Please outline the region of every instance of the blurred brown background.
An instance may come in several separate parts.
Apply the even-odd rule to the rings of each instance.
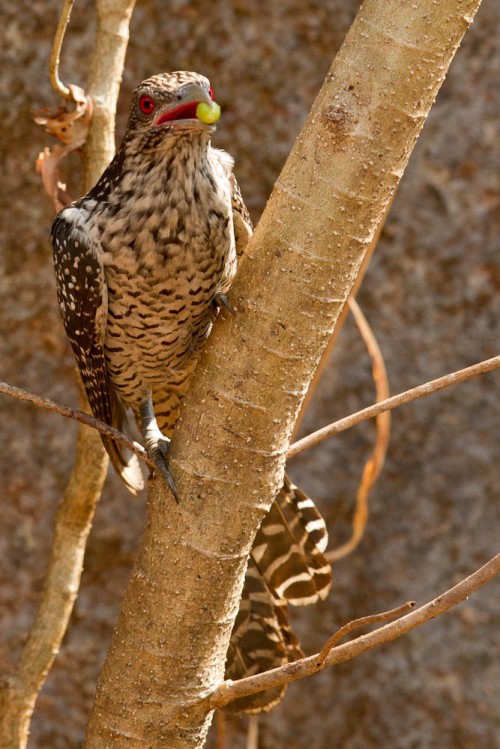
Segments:
[[[500,6],[496,0],[485,0],[455,60],[411,160],[358,299],[379,338],[394,393],[498,353],[500,325],[499,187],[500,73]],[[372,499],[369,529],[358,551],[335,567],[335,586],[328,604],[294,613],[294,623],[308,653],[316,651],[335,628],[349,619],[393,607],[411,598],[423,603],[457,582],[499,550],[500,375],[495,373],[395,411],[387,464]],[[161,70],[194,69],[209,76],[224,113],[214,142],[236,156],[236,174],[255,220],[359,4],[358,0],[288,0],[245,2],[238,0],[139,0],[134,14],[118,118],[118,134],[122,134],[130,92],[139,80]],[[500,746],[500,584],[496,580],[450,614],[385,647],[290,688],[282,705],[262,722],[261,749],[493,749]],[[50,140],[31,120],[31,109],[58,103],[48,84],[48,59],[60,3],[53,0],[20,0],[3,5],[1,57],[2,211],[0,257],[0,379],[76,406],[72,360],[57,313],[48,232],[53,213],[33,167],[37,154]],[[36,606],[49,553],[53,516],[73,462],[74,423],[1,396],[0,656],[2,671],[18,654]],[[64,645],[36,707],[30,749],[64,749],[80,743],[95,686],[144,519],[144,496],[133,500],[110,474],[98,511],[89,545],[81,591]],[[334,546],[347,538],[358,478],[373,438],[372,425],[363,425],[293,461],[292,477],[316,498],[328,521]],[[370,403],[374,396],[368,357],[350,318],[302,428],[307,431]],[[61,71],[63,81],[84,85],[93,35],[93,3],[78,0],[64,50]]]

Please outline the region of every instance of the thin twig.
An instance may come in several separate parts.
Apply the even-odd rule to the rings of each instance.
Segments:
[[[149,458],[145,449],[137,442],[131,439],[126,435],[115,428],[108,425],[83,411],[59,404],[47,398],[33,394],[23,389],[4,382],[0,381],[0,393],[8,395],[15,398],[29,402],[63,416],[77,421],[96,430],[122,444],[135,454],[146,463],[154,469],[154,464]]]
[[[345,557],[357,547],[363,536],[368,520],[368,500],[374,485],[378,478],[383,467],[390,436],[391,415],[388,411],[380,414],[376,417],[376,439],[372,453],[365,464],[356,497],[356,505],[352,522],[352,533],[349,540],[326,554],[328,561],[333,562]],[[372,361],[372,369],[376,392],[376,403],[380,402],[388,398],[390,393],[387,373],[382,353],[372,330],[369,324],[355,299],[351,297],[349,301],[349,306],[366,346]]]
[[[49,64],[50,78],[51,84],[53,88],[60,96],[69,101],[73,101],[73,95],[69,87],[62,83],[59,77],[59,67],[61,50],[67,26],[69,22],[71,13],[75,0],[64,0],[64,2],[54,40]]]
[[[342,626],[324,645],[319,654],[318,661],[318,665],[322,665],[330,652],[335,646],[351,632],[362,627],[380,623],[384,621],[390,621],[399,617],[410,609],[414,608],[415,602],[409,601],[394,609],[376,614],[370,615],[353,620]]]
[[[226,736],[227,732],[226,721],[226,714],[221,711],[217,711],[216,716],[216,749],[227,749],[226,744]]]
[[[248,715],[247,735],[246,744],[246,749],[258,749],[259,737],[259,715]]]
[[[326,439],[374,417],[381,413],[393,409],[422,397],[475,377],[492,371],[500,366],[500,356],[496,356],[466,368],[453,372],[382,401],[335,422],[299,440],[290,446],[287,455],[288,459],[293,457]],[[117,430],[84,413],[56,403],[48,399],[33,395],[21,389],[0,381],[0,392],[35,404],[53,411],[69,418],[73,418],[95,429],[120,442],[151,466],[143,447]]]
[[[448,374],[391,397],[337,421],[297,441],[290,446],[287,455],[289,459],[329,438],[362,422],[373,418],[386,411],[391,410],[420,398],[476,376],[490,372],[500,366],[500,355],[465,368]]]
[[[443,613],[467,598],[475,591],[484,585],[500,572],[500,553],[471,575],[438,597],[408,614],[373,631],[348,642],[333,648],[321,664],[319,654],[307,657],[272,670],[236,681],[224,681],[206,701],[208,709],[219,708],[235,700],[272,688],[276,688],[313,674],[328,667],[344,662],[393,640]]]

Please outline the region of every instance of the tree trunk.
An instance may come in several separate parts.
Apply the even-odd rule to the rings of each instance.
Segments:
[[[211,716],[196,706],[223,678],[225,655],[242,585],[246,558],[256,531],[281,482],[288,443],[304,394],[353,284],[366,251],[403,172],[418,135],[460,41],[480,4],[479,0],[423,0],[417,4],[395,0],[366,0],[335,60],[306,123],[277,182],[230,296],[238,314],[219,320],[203,355],[172,446],[171,468],[182,500],[178,507],[158,479],[150,487],[148,523],[101,679],[85,745],[87,749],[141,746],[192,749],[203,745]]]

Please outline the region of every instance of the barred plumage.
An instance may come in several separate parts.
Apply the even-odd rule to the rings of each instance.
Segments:
[[[288,603],[300,606],[315,603],[326,598],[331,584],[331,568],[323,554],[328,542],[327,530],[323,519],[312,501],[285,476],[284,484],[256,536],[251,553],[239,612],[233,629],[226,667],[226,677],[234,680],[274,668],[301,657],[302,653],[299,642],[291,630],[288,620]],[[227,710],[254,713],[269,710],[279,702],[285,691],[285,687],[262,692],[229,704]]]
[[[200,352],[208,336],[219,305],[224,302],[252,227],[232,170],[232,158],[209,145],[214,127],[201,122],[194,116],[197,103],[212,101],[208,79],[195,73],[179,72],[155,76],[143,82],[135,91],[125,136],[118,153],[90,193],[59,212],[52,230],[58,297],[63,320],[94,415],[121,430],[127,409],[131,409],[143,433],[147,450],[166,479],[170,481],[166,459],[169,439]],[[257,535],[250,560],[240,612],[234,628],[226,671],[233,679],[297,658],[301,650],[287,623],[287,602],[302,606],[325,597],[331,581],[331,570],[323,555],[327,537],[324,522],[311,501],[287,480]],[[128,458],[117,444],[105,438],[104,443],[114,467],[132,492],[142,487],[142,476],[135,456]],[[281,692],[250,697],[235,707],[251,712],[268,708],[279,699]]]

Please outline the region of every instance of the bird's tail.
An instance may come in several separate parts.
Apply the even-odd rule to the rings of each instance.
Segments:
[[[113,440],[103,435],[102,439],[104,446],[109,456],[113,467],[120,477],[129,491],[135,495],[144,488],[144,478],[140,466],[139,460],[135,454],[127,454],[124,448],[120,446]]]
[[[101,435],[104,447],[108,453],[112,465],[130,492],[135,495],[144,488],[144,480],[139,461],[136,455],[127,450],[118,442],[104,435]],[[128,420],[123,406],[116,396],[111,400],[112,420],[113,426],[120,431],[127,431],[127,424]]]
[[[235,680],[280,666],[302,656],[300,645],[288,623],[288,603],[295,605],[309,605],[325,599],[330,589],[332,577],[331,568],[324,555],[328,539],[325,522],[312,501],[285,476],[284,484],[256,536],[250,557],[239,611],[232,633],[226,665],[226,678]],[[229,703],[227,710],[254,713],[269,710],[279,702],[285,691],[284,687],[263,692]]]

